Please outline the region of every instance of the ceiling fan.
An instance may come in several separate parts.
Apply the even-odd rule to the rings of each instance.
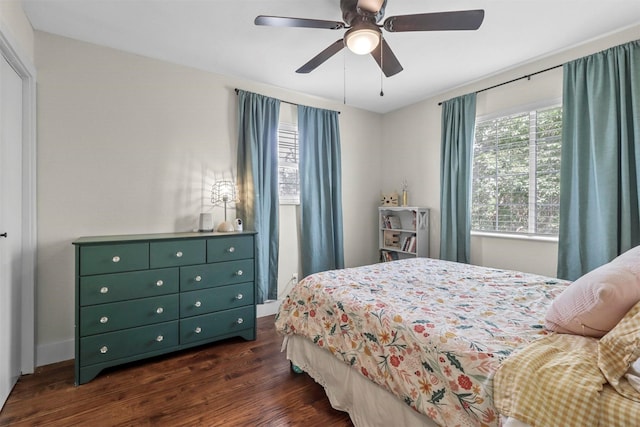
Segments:
[[[479,28],[484,18],[484,9],[403,15],[387,17],[381,25],[378,24],[383,18],[387,0],[341,0],[340,5],[344,22],[312,19],[260,15],[255,18],[255,25],[282,27],[298,27],[336,30],[347,29],[343,39],[339,39],[310,60],[295,72],[300,73],[310,73],[342,49],[345,45],[356,54],[371,54],[387,77],[391,77],[404,69],[382,35],[381,28],[389,32],[466,30],[475,30]]]

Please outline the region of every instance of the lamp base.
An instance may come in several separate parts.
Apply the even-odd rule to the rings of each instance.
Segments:
[[[217,230],[219,232],[231,232],[235,231],[234,225],[232,221],[225,221],[223,222],[222,222],[218,225]]]

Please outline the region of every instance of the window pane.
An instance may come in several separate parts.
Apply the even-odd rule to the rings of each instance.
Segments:
[[[280,203],[287,204],[299,204],[299,150],[297,126],[285,123],[280,123],[278,131],[278,146],[279,184],[279,193]]]
[[[549,234],[558,235],[560,173],[561,141],[561,118],[562,110],[558,108],[537,111],[536,143],[536,232],[540,234]]]
[[[476,123],[472,185],[472,229],[482,231],[496,231],[522,233],[557,234],[557,229],[559,206],[559,181],[562,111],[560,106],[537,111],[525,112]]]

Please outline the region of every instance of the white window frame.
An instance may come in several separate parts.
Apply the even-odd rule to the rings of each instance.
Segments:
[[[493,114],[476,117],[476,124],[505,117],[528,113],[530,122],[529,129],[529,159],[528,166],[529,170],[528,183],[528,228],[525,232],[519,231],[507,231],[497,230],[495,226],[492,230],[481,230],[472,228],[471,235],[488,236],[494,236],[512,238],[529,239],[551,241],[557,241],[557,234],[545,234],[539,233],[535,230],[536,222],[536,211],[537,207],[536,200],[536,175],[537,171],[536,158],[536,128],[531,125],[535,125],[536,115],[538,111],[558,108],[562,108],[562,104],[561,99],[554,99],[527,105],[516,107]],[[475,137],[474,139],[474,163],[472,166],[472,175],[475,165]],[[474,200],[474,189],[472,184],[472,204]],[[475,181],[473,175],[471,179]]]

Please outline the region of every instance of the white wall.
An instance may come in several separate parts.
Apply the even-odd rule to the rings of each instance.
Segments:
[[[34,33],[31,25],[23,11],[20,0],[0,0],[0,25],[5,35],[9,34],[9,37],[16,43],[14,47],[20,50],[20,54],[27,58],[33,63],[34,61]]]
[[[35,55],[38,72],[38,212],[37,359],[38,365],[73,357],[74,295],[74,254],[71,242],[79,236],[183,231],[195,229],[200,211],[212,211],[215,223],[223,219],[222,208],[212,208],[205,203],[209,193],[207,187],[216,175],[235,173],[236,127],[236,87],[293,102],[341,111],[340,120],[342,145],[345,263],[349,266],[371,263],[377,258],[376,219],[374,212],[380,188],[378,168],[380,164],[381,120],[379,115],[319,99],[241,80],[192,69],[36,31]],[[282,227],[284,268],[280,277],[286,282],[298,264],[292,261],[290,250],[297,242],[295,230]],[[296,216],[294,211],[284,213],[282,224],[289,224],[286,218]]]
[[[394,154],[386,157],[382,167],[385,172],[384,186],[388,191],[399,188],[399,184],[404,177],[408,179],[410,194],[410,204],[423,205],[431,208],[431,257],[438,257],[440,240],[440,180],[441,108],[439,102],[529,74],[630,41],[640,39],[640,25],[620,32],[521,66],[484,80],[475,82],[397,111],[385,115],[383,121],[383,151]],[[558,246],[556,242],[477,236],[471,236],[471,262],[480,265],[518,270],[552,276],[556,275]],[[562,94],[562,69],[558,69],[478,94],[476,115],[480,116],[514,109],[520,106],[560,98]]]

